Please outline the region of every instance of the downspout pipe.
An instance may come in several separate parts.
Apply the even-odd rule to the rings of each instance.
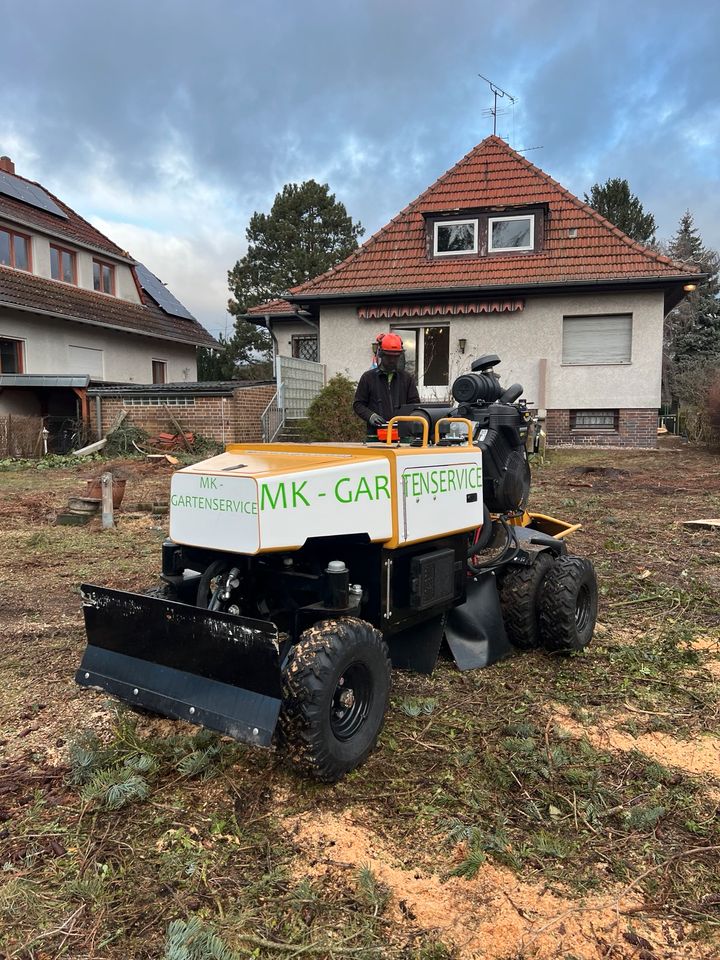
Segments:
[[[101,398],[98,394],[95,398],[95,410],[96,426],[97,438],[98,440],[102,439]]]
[[[279,344],[276,336],[271,324],[271,314],[265,314],[264,317],[265,325],[270,335],[273,342],[273,375],[277,377],[277,369],[276,362],[279,351]]]

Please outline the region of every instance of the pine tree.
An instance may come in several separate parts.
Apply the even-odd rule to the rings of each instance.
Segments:
[[[694,363],[720,362],[720,276],[720,254],[705,247],[689,209],[681,218],[677,231],[668,245],[667,251],[669,256],[692,267],[699,268],[706,277],[667,315],[665,327],[665,351],[672,364],[679,368]]]
[[[630,237],[640,243],[647,245],[654,243],[657,226],[653,215],[645,212],[639,198],[631,193],[627,179],[611,178],[601,185],[597,183],[592,186],[590,195],[584,194],[585,202]]]
[[[198,359],[198,380],[264,379],[272,376],[270,338],[267,332],[241,317],[250,307],[281,296],[291,287],[320,274],[344,259],[356,249],[364,230],[361,224],[353,222],[344,205],[331,194],[328,185],[309,180],[301,184],[287,184],[276,196],[269,214],[254,212],[246,232],[248,251],[227,274],[231,295],[227,310],[236,318],[232,336],[226,339],[220,336],[221,349],[217,351],[200,349]]]
[[[301,184],[288,184],[276,195],[270,214],[254,212],[246,232],[248,252],[228,273],[229,287],[233,296],[229,303],[229,312],[236,315],[245,313],[249,307],[283,295],[289,288],[324,272],[344,259],[358,247],[358,239],[365,232],[360,223],[354,223],[343,204],[331,194],[328,185],[309,180]]]
[[[220,350],[212,350],[202,347],[198,352],[198,380],[203,382],[212,381],[224,381],[236,379],[247,380],[270,379],[272,375],[272,364],[270,356],[270,338],[266,331],[247,321],[237,319],[232,336],[226,339],[221,333],[218,337]]]

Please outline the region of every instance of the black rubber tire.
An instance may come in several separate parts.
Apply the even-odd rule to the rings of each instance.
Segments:
[[[590,643],[593,635],[598,610],[598,591],[596,575],[591,560],[573,556],[562,556],[555,560],[545,579],[539,602],[540,616],[540,630],[543,644],[549,651],[580,651]]]
[[[280,736],[292,764],[302,772],[324,782],[335,782],[364,762],[374,748],[383,725],[389,699],[391,680],[391,664],[386,643],[379,631],[366,622],[356,618],[344,618],[336,620],[322,621],[305,631],[290,652],[283,674],[283,701],[279,722]],[[343,683],[347,675],[354,678],[353,683],[358,692],[350,706],[341,705],[338,698],[353,688]]]
[[[515,648],[525,650],[534,649],[542,645],[539,618],[539,601],[547,574],[553,566],[553,557],[547,550],[538,553],[533,563],[529,566],[509,566],[503,572],[499,582],[500,598],[504,623],[509,641]]]

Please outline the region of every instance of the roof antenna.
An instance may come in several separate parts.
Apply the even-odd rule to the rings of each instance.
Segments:
[[[497,127],[497,119],[498,115],[503,115],[507,111],[502,111],[498,114],[497,103],[499,98],[507,98],[514,107],[517,99],[505,91],[488,78],[480,74],[477,75],[486,82],[487,82],[494,97],[494,107],[483,111],[483,116],[493,116],[493,135],[496,135]],[[513,113],[513,123],[514,121],[514,111]]]

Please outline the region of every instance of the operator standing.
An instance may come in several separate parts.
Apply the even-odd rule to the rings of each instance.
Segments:
[[[362,375],[358,384],[353,405],[354,413],[367,422],[369,429],[374,430],[388,422],[404,405],[420,403],[420,399],[415,380],[412,375],[398,367],[404,352],[402,339],[398,334],[388,333],[378,337],[377,357],[378,365]]]

